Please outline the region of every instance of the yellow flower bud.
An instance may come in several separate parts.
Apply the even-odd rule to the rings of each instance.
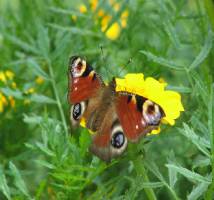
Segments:
[[[106,32],[106,37],[110,39],[110,40],[114,40],[118,38],[120,34],[121,30],[121,29],[118,23],[116,21],[115,24],[114,22]]]
[[[11,81],[13,79],[15,75],[12,71],[6,70],[5,75],[6,73],[6,75]]]
[[[92,11],[95,11],[97,7],[98,3],[98,0],[90,0],[91,7]]]
[[[40,76],[36,78],[35,82],[38,84],[42,84],[44,81],[44,79]]]
[[[87,11],[87,7],[83,4],[82,3],[79,7],[79,11],[82,13],[86,13]]]
[[[17,88],[17,86],[15,82],[13,82],[12,81],[11,86],[13,89]]]
[[[6,77],[4,72],[0,71],[0,81],[3,81],[1,82],[6,83],[7,81]]]
[[[29,88],[25,93],[27,94],[31,94],[35,92],[35,89],[34,88]]]
[[[11,107],[14,108],[15,106],[15,99],[11,96],[9,96],[9,99]]]

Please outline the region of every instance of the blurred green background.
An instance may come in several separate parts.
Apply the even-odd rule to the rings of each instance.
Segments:
[[[214,19],[214,2],[210,0],[126,0],[122,1],[108,0],[75,1],[71,0],[0,0],[0,199],[54,199],[147,199],[151,200],[160,199],[186,199],[190,200],[201,199],[214,199],[214,185],[212,181],[214,176],[213,99],[214,56],[213,41]],[[109,81],[114,77],[122,77],[128,73],[143,73],[146,77],[150,76],[168,82],[167,88],[180,92],[185,110],[181,115],[174,126],[163,126],[160,134],[144,138],[137,144],[130,144],[127,151],[119,158],[109,163],[105,163],[87,151],[91,141],[89,132],[84,128],[71,129],[69,119],[69,105],[67,101],[67,68],[69,57],[73,55],[80,55],[88,60],[105,81]]]

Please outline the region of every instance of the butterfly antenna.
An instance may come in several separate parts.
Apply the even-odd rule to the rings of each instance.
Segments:
[[[103,46],[104,45],[100,44],[100,48],[102,61],[104,64],[105,66],[107,62],[106,61],[106,57],[104,55]],[[114,75],[110,72],[109,67],[108,65],[106,69],[106,70],[108,74],[109,76],[110,74],[110,78],[111,77]]]
[[[123,70],[128,67],[129,64],[132,63],[132,58],[130,58],[126,64],[122,66],[119,72],[119,76]]]
[[[100,46],[101,56],[103,63],[105,63],[105,59],[104,55],[103,48],[102,44],[98,45]]]

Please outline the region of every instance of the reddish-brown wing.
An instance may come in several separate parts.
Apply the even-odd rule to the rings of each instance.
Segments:
[[[95,94],[98,90],[103,84],[103,83],[101,79],[93,69],[86,61],[79,57],[75,56],[74,56],[70,59],[69,66],[69,70],[68,74],[69,78],[69,87],[68,98],[69,102],[73,104],[81,102],[86,100],[90,98],[95,95]]]
[[[93,136],[92,140],[92,144],[90,148],[90,151],[103,160],[108,161],[109,161],[113,158],[118,156],[123,153],[127,146],[127,139],[124,134],[116,113],[114,101],[112,101],[112,103],[106,108],[106,112],[105,113],[102,117],[102,122],[97,131]]]
[[[126,94],[120,93],[113,93],[113,97],[110,104],[106,104],[109,106],[105,106],[105,111],[103,115],[102,113],[101,123],[95,134],[93,136],[93,141],[90,150],[96,155],[100,158],[106,161],[109,161],[113,158],[118,156],[124,152],[127,146],[128,141],[134,142],[138,141],[140,137],[150,132],[155,129],[157,129],[161,119],[164,115],[162,109],[156,104],[149,100],[137,95]],[[103,102],[111,96],[109,95],[103,95]],[[108,86],[106,89],[109,90]],[[98,110],[99,114],[101,112]]]
[[[161,119],[164,115],[164,114],[160,106],[159,106],[153,102],[141,96],[128,94],[118,93],[118,96],[116,102],[116,111],[121,125],[123,129],[124,133],[128,140],[132,141],[133,142],[137,142],[141,136],[145,135],[155,129],[157,129]]]

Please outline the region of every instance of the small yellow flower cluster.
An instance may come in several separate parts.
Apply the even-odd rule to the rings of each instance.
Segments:
[[[180,94],[174,91],[169,90],[165,90],[166,85],[167,85],[163,80],[159,81],[151,77],[144,79],[144,75],[141,73],[137,74],[127,74],[124,79],[116,78],[116,91],[124,91],[140,95],[154,102],[160,106],[163,110],[166,116],[162,119],[161,123],[167,123],[171,125],[175,125],[175,119],[176,119],[180,116],[180,112],[185,110],[184,109],[181,101],[181,97]],[[157,133],[156,131],[153,133]]]
[[[112,22],[113,18],[108,12],[101,8],[101,5],[98,6],[98,0],[90,0],[90,11],[92,11],[95,15],[95,22],[100,24],[102,33],[105,33],[106,37],[111,40],[116,40],[119,36],[121,32],[121,30],[127,26],[127,22],[129,13],[128,10],[124,10],[120,15],[120,17],[118,21]],[[121,6],[122,5],[115,0],[109,0],[108,2],[109,4],[112,8],[115,13],[120,12]],[[82,3],[79,7],[79,11],[82,13],[86,13],[88,12],[88,8],[83,4]],[[72,16],[72,18],[75,22],[77,20],[76,16]]]
[[[8,70],[4,70],[6,71],[0,71],[0,113],[2,113],[7,106],[11,106],[9,107],[14,108],[16,104],[15,98],[12,96],[5,96],[5,95],[1,89],[1,87],[7,87],[13,89],[17,89],[17,85],[14,79],[15,75],[12,71]],[[26,95],[30,95],[34,93],[35,93],[35,88],[33,87],[31,87],[27,89],[22,93]],[[35,82],[38,86],[39,85],[43,84],[44,80],[42,77],[38,76],[35,80]],[[29,104],[30,102],[30,100],[26,97],[23,102],[25,104]]]
[[[33,87],[29,87],[28,89],[24,91],[24,94],[28,96],[29,95],[31,95],[36,92],[36,89]],[[38,85],[40,85],[44,83],[44,78],[43,78],[40,76],[39,76],[35,79],[35,83]],[[31,102],[29,98],[26,98],[24,101],[24,105],[29,105]]]
[[[0,71],[0,86],[3,85],[9,86],[13,88],[16,88],[16,84],[13,80],[15,75],[14,74],[12,71],[7,70],[5,71]],[[15,100],[13,96],[6,97],[1,90],[0,88],[0,112],[1,114],[4,110],[4,106],[5,107],[9,105],[13,108],[15,107]]]

